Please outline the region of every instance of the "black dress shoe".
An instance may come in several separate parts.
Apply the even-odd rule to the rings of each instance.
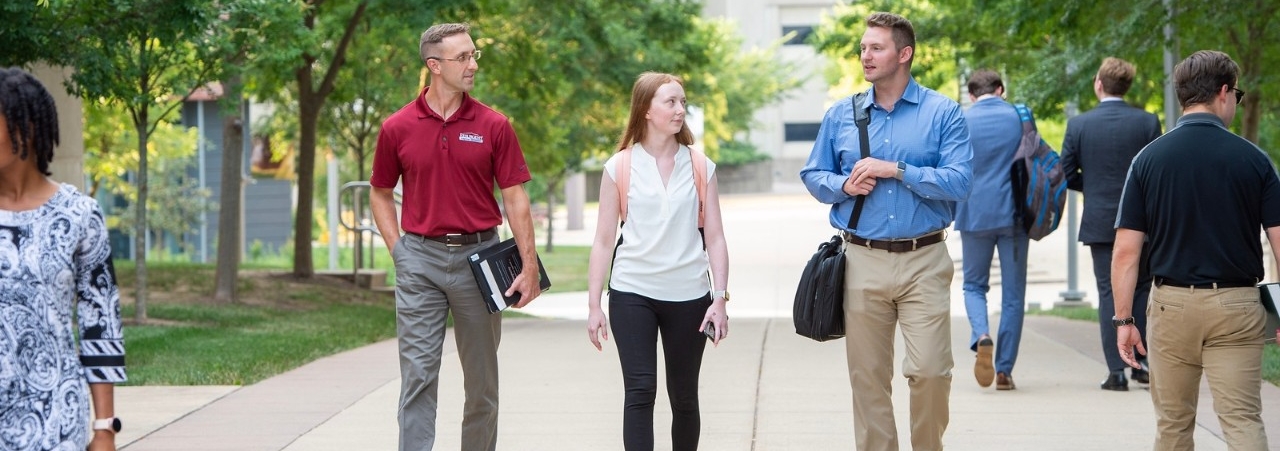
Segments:
[[[1105,390],[1118,391],[1128,391],[1128,382],[1122,370],[1119,372],[1114,372],[1110,373],[1106,380],[1101,384],[1101,388]]]
[[[1149,373],[1147,370],[1139,369],[1132,369],[1131,374],[1131,379],[1136,382],[1143,384],[1150,384]]]

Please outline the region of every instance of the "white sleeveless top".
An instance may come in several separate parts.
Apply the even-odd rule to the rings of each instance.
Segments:
[[[612,289],[666,301],[686,301],[700,298],[711,290],[708,278],[709,263],[698,228],[698,204],[689,147],[681,145],[675,156],[674,169],[665,188],[659,173],[656,159],[636,143],[632,148],[630,183],[628,194],[628,215],[621,229],[623,243],[617,247],[609,284]],[[616,180],[617,153],[605,163],[605,170],[611,179]],[[715,172],[715,163],[707,159],[708,181]]]

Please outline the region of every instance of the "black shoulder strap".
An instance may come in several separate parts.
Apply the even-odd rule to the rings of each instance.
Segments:
[[[870,115],[869,108],[862,108],[861,105],[868,96],[868,92],[863,92],[852,96],[853,112],[855,121],[859,134],[859,142],[861,154],[861,159],[870,158],[868,127],[870,120]],[[861,195],[856,197],[853,211],[850,217],[848,225],[848,229],[853,230],[855,229],[864,206],[866,196]]]

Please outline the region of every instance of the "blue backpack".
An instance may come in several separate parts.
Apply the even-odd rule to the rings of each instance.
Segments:
[[[1053,232],[1059,225],[1066,200],[1066,181],[1061,166],[1059,154],[1046,143],[1039,134],[1030,109],[1024,104],[1013,105],[1020,116],[1023,133],[1011,170],[1016,222],[1022,226],[1029,238],[1037,241]]]

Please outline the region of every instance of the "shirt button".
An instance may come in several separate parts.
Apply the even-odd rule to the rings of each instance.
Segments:
[[[888,190],[888,193],[891,194],[893,193],[893,190]]]
[[[884,143],[889,143],[889,139],[884,139]]]
[[[894,215],[890,215],[889,217],[890,219],[894,219],[895,217]]]

